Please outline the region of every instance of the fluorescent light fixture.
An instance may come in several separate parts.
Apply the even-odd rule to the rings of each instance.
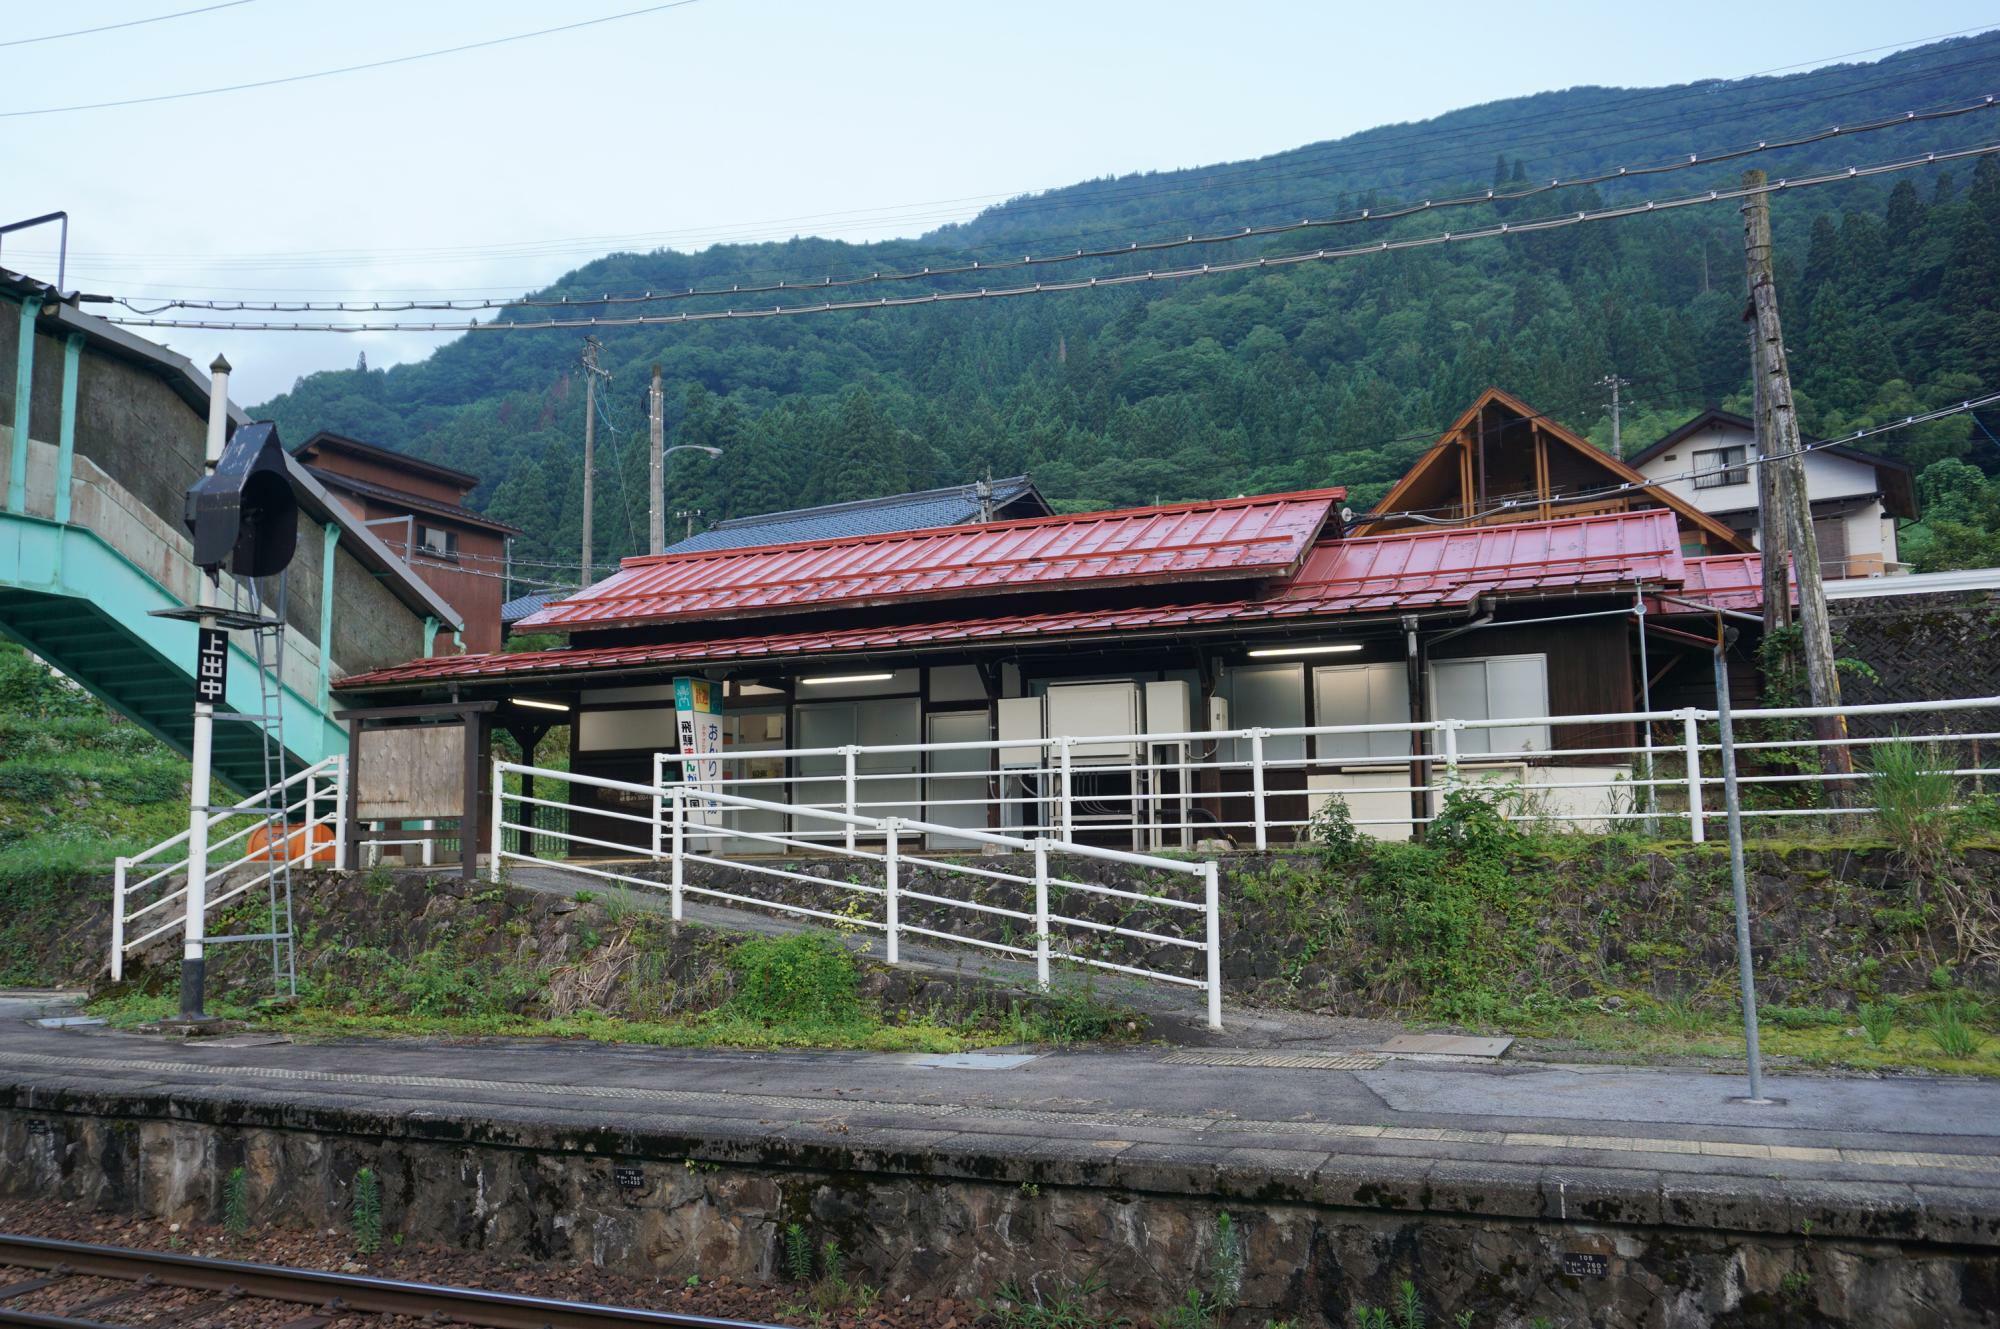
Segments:
[[[800,679],[802,684],[808,686],[819,686],[887,681],[894,679],[894,672],[876,672],[844,675],[824,676]]]
[[[1261,658],[1357,652],[1362,649],[1362,645],[1357,643],[1340,644],[1293,646],[1252,650],[1247,653],[1252,658]]]
[[[510,703],[517,706],[563,712],[568,712],[570,708],[569,704],[545,700],[517,697],[509,698]]]

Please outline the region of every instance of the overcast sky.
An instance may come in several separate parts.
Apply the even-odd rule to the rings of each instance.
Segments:
[[[195,8],[216,0],[101,0],[55,7],[0,0],[0,221],[65,208],[72,216],[69,286],[115,294],[322,298],[427,292],[508,295],[535,288],[603,251],[820,234],[860,240],[915,234],[1016,193],[1107,175],[1241,159],[1493,99],[1585,83],[1642,86],[1748,74],[1995,24],[1991,5],[1960,0],[1893,6],[1842,0],[1763,4],[1403,4],[1046,0],[707,0],[521,42],[282,86],[66,114],[7,113],[216,87],[392,58],[638,9],[649,0],[256,0],[162,22],[46,42],[22,39]],[[223,350],[238,369],[233,396],[254,404],[315,369],[421,358],[443,336],[177,332],[151,333],[202,363]],[[52,243],[36,232],[0,246],[0,262],[54,279]]]

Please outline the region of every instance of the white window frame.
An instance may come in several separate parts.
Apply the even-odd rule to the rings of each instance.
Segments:
[[[1521,718],[1549,716],[1548,657],[1546,653],[1523,653],[1507,655],[1479,656],[1432,660],[1425,679],[1429,712],[1433,718],[1475,720],[1516,718],[1509,715],[1493,715],[1491,666],[1495,664],[1534,662],[1540,672],[1542,696],[1540,709],[1529,712]],[[1466,757],[1505,757],[1527,753],[1547,753],[1552,747],[1551,726],[1543,724],[1460,730],[1459,753]],[[1485,716],[1445,716],[1437,699],[1440,670],[1472,667],[1482,666]],[[1526,734],[1526,741],[1496,748],[1494,744],[1495,735]]]

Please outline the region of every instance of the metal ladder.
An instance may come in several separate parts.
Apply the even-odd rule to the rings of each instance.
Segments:
[[[232,620],[250,633],[257,670],[260,709],[256,712],[216,712],[215,721],[255,726],[260,739],[264,790],[275,790],[289,775],[283,731],[283,666],[287,600],[286,579],[281,575],[263,580],[276,583],[275,605],[253,578],[230,578]],[[291,846],[285,793],[281,791],[250,811],[261,814],[264,827],[264,852],[270,865],[267,876],[267,926],[264,932],[210,935],[209,944],[268,942],[270,946],[274,996],[296,997],[297,989]],[[301,851],[311,861],[310,829],[303,831]],[[301,821],[309,828],[315,811],[308,805]]]

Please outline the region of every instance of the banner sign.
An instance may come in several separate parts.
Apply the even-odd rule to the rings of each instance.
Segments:
[[[722,792],[722,685],[703,679],[677,678],[673,681],[683,782],[691,787],[713,792]],[[721,826],[720,808],[714,804],[693,799],[689,808],[689,820],[705,826]]]
[[[225,630],[200,626],[195,681],[196,700],[198,704],[218,705],[225,699],[228,656],[228,635]]]

